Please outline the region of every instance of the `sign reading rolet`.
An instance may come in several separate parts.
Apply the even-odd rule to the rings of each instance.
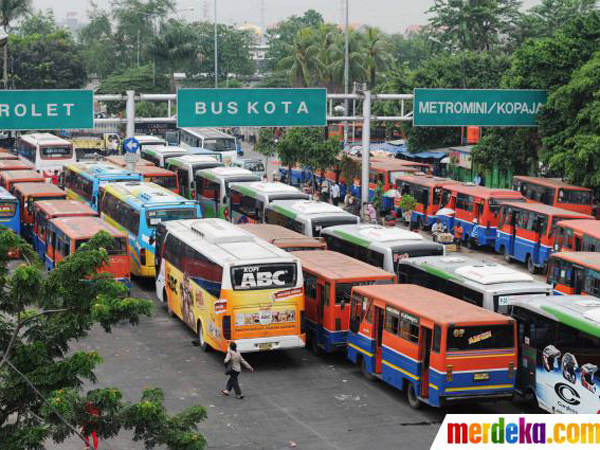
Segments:
[[[74,129],[93,128],[94,124],[93,105],[93,91],[89,90],[7,90],[0,92],[0,129],[11,130],[60,129],[76,128]]]
[[[326,126],[326,89],[258,89],[250,88],[248,89],[182,89],[178,91],[178,127],[221,127],[244,126],[264,127],[281,126]]]

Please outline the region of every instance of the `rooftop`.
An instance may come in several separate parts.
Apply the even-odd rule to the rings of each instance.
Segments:
[[[571,220],[559,222],[559,225],[563,226],[563,227],[572,229],[576,231],[597,239],[600,239],[600,220],[590,219],[574,219],[576,220]]]
[[[563,259],[572,262],[576,264],[580,264],[600,272],[600,252],[557,252],[550,257],[554,258]]]
[[[79,215],[97,216],[97,213],[89,206],[85,203],[75,200],[55,200],[47,201],[43,200],[35,203],[35,208],[45,212],[48,216],[53,217]]]
[[[530,202],[507,202],[503,205],[508,205],[522,209],[535,212],[542,214],[556,216],[569,217],[573,217],[585,219],[592,219],[592,217],[587,215],[551,206],[545,204]]]
[[[82,239],[88,239],[92,237],[100,231],[106,231],[115,237],[125,237],[128,235],[124,232],[120,231],[103,220],[97,217],[63,217],[50,220],[52,224],[58,228],[66,233],[71,237],[77,240]]]
[[[343,254],[326,250],[321,251],[307,251],[291,252],[301,260],[303,268],[319,275],[331,281],[342,281],[379,280],[381,279],[390,280],[393,275],[383,270]]]
[[[30,182],[26,182],[24,183],[19,183],[15,185],[15,193],[20,193],[25,196],[37,195],[58,196],[66,196],[66,192],[55,185],[50,183]]]
[[[559,187],[568,188],[572,189],[579,190],[591,191],[591,189],[586,188],[569,184],[559,179],[555,178],[532,177],[526,176],[514,176],[512,180],[520,180],[548,187]]]

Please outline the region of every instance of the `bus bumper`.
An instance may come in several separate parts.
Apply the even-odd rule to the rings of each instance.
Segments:
[[[274,337],[244,339],[234,340],[237,345],[238,351],[243,353],[248,352],[252,352],[300,348],[305,347],[305,339],[301,336],[278,336]]]
[[[469,394],[457,396],[441,396],[439,400],[441,408],[442,407],[449,404],[466,403],[471,403],[490,402],[510,399],[514,396],[514,391],[512,390],[510,391],[501,392],[490,394]]]

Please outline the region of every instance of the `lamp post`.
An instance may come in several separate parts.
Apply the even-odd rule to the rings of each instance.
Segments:
[[[347,96],[349,92],[349,0],[345,0],[345,25],[344,48],[344,92]],[[348,123],[346,120],[344,123],[344,149],[348,144]],[[348,116],[349,103],[347,97],[345,100],[345,115]]]
[[[218,36],[217,13],[217,0],[214,0],[214,68],[215,74],[214,72],[215,82],[215,88],[218,88]]]

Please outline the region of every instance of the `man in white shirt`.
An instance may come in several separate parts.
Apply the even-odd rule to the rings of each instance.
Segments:
[[[441,219],[437,219],[435,223],[433,225],[431,230],[432,232],[434,242],[435,241],[437,241],[438,237],[443,231],[443,226],[440,220]]]
[[[334,182],[331,188],[331,195],[332,201],[335,206],[338,206],[340,198],[340,188],[337,182]]]

